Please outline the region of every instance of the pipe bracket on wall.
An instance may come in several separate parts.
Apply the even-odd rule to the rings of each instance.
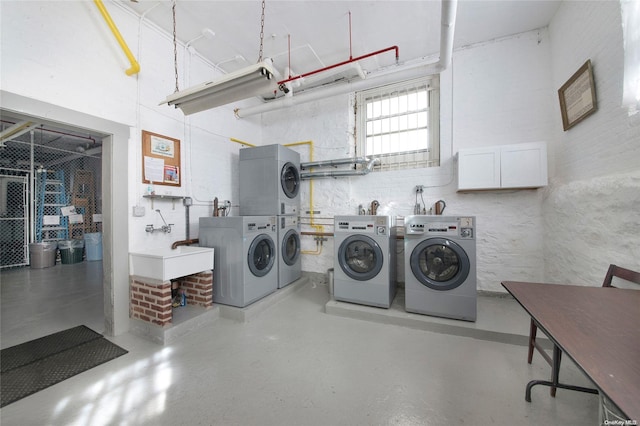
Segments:
[[[140,66],[127,45],[103,3],[102,0],[94,0],[94,2],[101,13],[104,19],[120,45],[128,59],[130,61],[131,67],[124,72],[129,76],[136,74],[140,71]]]

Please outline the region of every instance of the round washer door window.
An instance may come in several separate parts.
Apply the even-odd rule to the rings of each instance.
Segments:
[[[467,254],[458,244],[453,241],[443,238],[430,238],[419,243],[411,253],[410,262],[411,269],[416,279],[424,285],[432,289],[444,291],[453,289],[464,283],[468,276],[470,271],[470,262]]]
[[[363,281],[369,280],[378,275],[383,265],[383,254],[381,248],[372,238],[362,235],[352,235],[344,240],[339,247],[338,254],[339,265],[344,273],[351,278],[356,280]]]
[[[281,171],[281,183],[282,189],[285,194],[288,198],[292,198],[296,197],[299,191],[300,181],[300,177],[299,172],[296,166],[292,162],[287,162],[283,167]]]
[[[281,250],[283,260],[287,265],[291,266],[296,262],[299,257],[300,253],[300,239],[298,234],[295,230],[291,229],[285,233],[282,243]]]
[[[248,266],[254,276],[261,277],[267,274],[272,268],[275,262],[276,256],[275,245],[272,238],[266,234],[260,234],[252,242],[249,248],[248,255]]]

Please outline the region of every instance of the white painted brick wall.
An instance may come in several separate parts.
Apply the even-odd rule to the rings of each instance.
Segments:
[[[563,2],[549,28],[552,50],[552,74],[553,86],[557,91],[587,59],[591,59],[594,74],[598,111],[566,132],[562,130],[557,94],[553,106],[556,119],[555,131],[557,135],[556,154],[557,159],[556,176],[558,180],[565,182],[633,171],[640,169],[640,118],[629,119],[626,108],[622,108],[622,97],[624,62],[620,5],[619,1],[594,1],[590,2]]]
[[[542,30],[477,45],[454,52],[452,69],[443,74],[442,90],[444,155],[466,147],[545,140],[549,143],[551,187],[546,190],[461,194],[455,193],[454,163],[446,158],[440,170],[415,170],[381,173],[357,178],[316,180],[314,206],[324,217],[356,212],[358,204],[368,204],[374,199],[381,201],[380,213],[410,214],[415,200],[412,190],[417,183],[427,186],[424,197],[427,204],[445,198],[448,212],[478,215],[478,280],[480,289],[501,291],[500,279],[568,281],[575,277],[599,279],[611,258],[639,270],[637,205],[638,181],[633,173],[640,165],[640,118],[628,118],[620,107],[622,80],[622,44],[618,1],[563,2],[548,31]],[[234,119],[229,106],[186,118],[178,110],[156,105],[174,90],[172,38],[155,30],[111,2],[105,3],[143,70],[136,78],[124,75],[128,63],[91,2],[2,2],[0,83],[1,89],[133,126],[129,150],[131,176],[128,189],[130,204],[144,203],[149,213],[143,218],[129,218],[130,249],[168,243],[185,236],[183,207],[159,206],[175,226],[173,234],[148,236],[144,231],[144,224],[157,221],[147,200],[142,199],[140,133],[142,128],[182,140],[183,186],[177,194],[193,195],[195,204],[191,211],[192,234],[197,234],[196,217],[210,214],[212,198],[238,200],[237,155],[239,146],[228,141],[229,136],[257,144],[315,141],[315,160],[353,156],[348,95],[318,102],[243,120]],[[598,112],[568,132],[562,132],[556,90],[588,57],[593,60],[598,98]],[[181,89],[213,77],[216,72],[197,58],[191,58],[189,75],[180,67]],[[318,256],[304,255],[303,268],[308,271],[324,272],[333,265],[332,239]],[[314,241],[304,237],[303,249],[316,250]],[[302,195],[304,204],[309,202],[309,188],[305,182]],[[305,147],[298,147],[304,162],[309,158]],[[179,49],[179,63],[184,64],[183,49]],[[605,213],[609,230],[603,232]],[[575,238],[586,233],[593,238]]]
[[[629,118],[625,108],[621,108],[623,73],[623,47],[619,1],[596,1],[592,2],[563,2],[550,26],[553,85],[558,89],[587,59],[591,59],[594,72],[598,109],[595,113],[566,132],[562,131],[558,101],[553,104],[556,121],[556,174],[545,194],[543,205],[545,279],[550,282],[600,285],[610,262],[640,271],[640,114]]]
[[[455,164],[450,156],[460,148],[546,140],[550,138],[553,121],[549,106],[551,101],[549,44],[546,31],[542,30],[477,45],[453,53],[453,68],[442,74],[441,85],[443,166],[437,169],[416,169],[375,173],[360,177],[314,180],[314,205],[324,218],[340,214],[357,214],[358,204],[368,207],[373,199],[380,201],[379,214],[412,215],[415,202],[414,186],[420,184],[425,186],[424,200],[429,207],[440,198],[447,202],[446,214],[477,215],[478,289],[503,292],[500,281],[505,279],[542,281],[544,273],[541,204],[541,191],[480,192],[469,194],[456,193]],[[263,114],[264,141],[286,143],[307,140],[314,140],[315,160],[351,157],[354,153],[348,95]],[[333,239],[329,239],[320,255],[304,255],[302,264],[305,271],[325,272],[334,265]],[[303,249],[315,249],[315,243],[311,237],[302,237]],[[304,182],[302,192],[303,206],[309,202],[308,182]],[[403,251],[399,257],[399,279],[403,281]],[[308,160],[307,148],[299,147],[303,162]]]
[[[570,283],[600,286],[610,263],[640,271],[640,171],[627,174],[614,175],[586,180],[580,180],[551,188],[545,196],[543,211],[545,232],[544,257],[546,270],[545,275],[547,281],[559,283]]]
[[[238,200],[237,166],[239,145],[228,141],[232,137],[258,144],[262,141],[259,119],[236,120],[231,105],[187,117],[178,110],[159,103],[175,90],[172,38],[113,2],[105,1],[105,5],[127,44],[140,64],[142,70],[135,76],[127,76],[124,71],[131,66],[93,2],[2,2],[0,17],[1,39],[0,86],[3,90],[128,125],[132,127],[128,149],[130,177],[128,188],[117,188],[129,192],[129,204],[145,206],[147,214],[143,217],[118,218],[128,222],[130,250],[136,250],[151,246],[166,245],[185,237],[185,212],[181,202],[155,201],[153,207],[149,200],[142,198],[147,186],[142,182],[141,129],[179,139],[181,143],[182,186],[178,188],[156,185],[156,192],[192,196],[194,204],[190,211],[191,237],[198,236],[198,216],[211,216],[213,198]],[[184,49],[180,44],[178,52],[180,90],[210,79],[218,72],[196,56],[184,58]],[[162,221],[153,209],[160,209],[167,222],[175,224],[171,234],[145,232],[145,224],[161,225]]]

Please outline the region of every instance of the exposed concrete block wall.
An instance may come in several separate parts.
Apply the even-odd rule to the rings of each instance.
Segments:
[[[620,3],[616,1],[593,2],[563,2],[549,28],[552,50],[552,77],[554,87],[559,88],[587,59],[591,59],[594,73],[598,110],[592,115],[566,132],[562,131],[558,102],[553,103],[554,115],[557,119],[555,153],[556,161],[555,178],[545,192],[543,206],[545,280],[553,282],[569,282],[588,285],[600,285],[610,262],[640,271],[640,113],[630,117],[622,104],[623,70],[624,53],[622,36]]]

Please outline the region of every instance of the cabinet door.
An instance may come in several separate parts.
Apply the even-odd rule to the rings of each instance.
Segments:
[[[547,185],[547,152],[545,142],[539,143],[529,143],[501,146],[500,158],[501,180],[501,188],[531,188],[545,186]]]
[[[501,187],[500,169],[501,157],[500,147],[486,147],[488,148],[466,149],[458,151],[458,190],[487,189],[496,189]]]

